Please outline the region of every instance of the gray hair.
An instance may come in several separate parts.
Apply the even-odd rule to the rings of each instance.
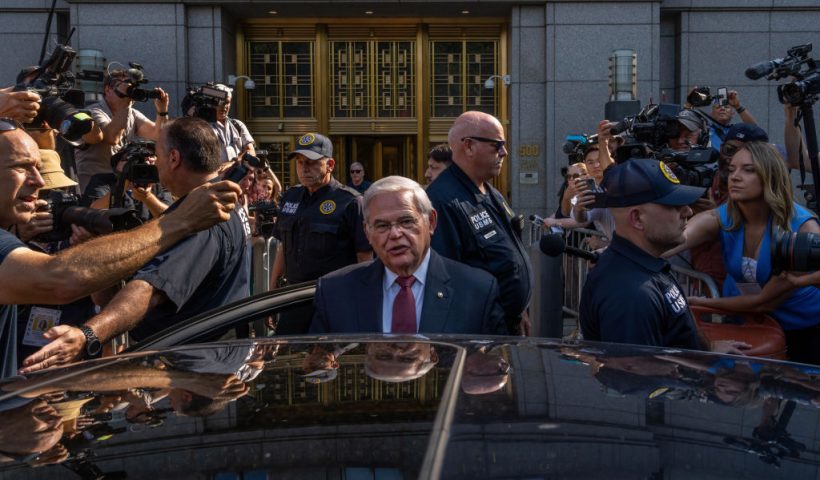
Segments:
[[[433,211],[433,207],[431,202],[424,189],[418,183],[411,179],[400,176],[390,176],[381,179],[373,183],[365,192],[363,198],[363,202],[364,218],[367,219],[369,205],[373,198],[380,194],[389,193],[397,193],[406,191],[410,191],[413,195],[413,199],[415,207],[424,218],[428,218]]]

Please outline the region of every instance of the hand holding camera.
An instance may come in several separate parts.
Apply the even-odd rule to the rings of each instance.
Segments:
[[[52,231],[54,226],[52,213],[49,210],[47,201],[39,198],[36,202],[36,210],[28,223],[17,225],[18,238],[24,242],[28,242],[38,236]]]
[[[13,91],[13,87],[0,89],[0,117],[9,117],[24,123],[30,122],[37,116],[40,106],[41,97],[37,92],[31,91]]]

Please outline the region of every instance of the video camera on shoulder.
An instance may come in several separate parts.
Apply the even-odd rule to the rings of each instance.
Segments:
[[[191,115],[212,123],[217,121],[217,109],[226,103],[228,98],[229,92],[218,88],[213,82],[210,82],[197,88],[189,88],[182,102],[182,107],[183,113],[187,113],[193,106],[194,109]]]
[[[157,167],[153,163],[149,161],[149,157],[155,157],[155,144],[152,142],[132,142],[125,145],[120,151],[113,155],[111,160],[114,171],[118,171],[117,166],[124,161],[126,162],[120,174],[123,179],[130,181],[133,185],[141,187],[147,187],[148,185],[158,183],[159,179]]]
[[[590,146],[598,144],[598,135],[596,134],[591,135],[583,134],[577,135],[567,135],[562,150],[568,157],[569,164],[583,162],[586,152]]]
[[[103,210],[93,209],[79,206],[79,196],[58,190],[49,190],[47,199],[47,210],[53,214],[53,230],[38,236],[33,240],[46,243],[66,240],[72,235],[71,224],[81,226],[96,235],[102,235],[134,228],[142,224],[135,211],[123,208]]]
[[[38,66],[24,69],[18,74],[15,91],[33,91],[41,96],[41,106],[36,117],[32,122],[32,126],[40,128],[46,121],[50,128],[56,129],[62,137],[76,146],[80,139],[92,129],[93,125],[92,117],[80,109],[84,107],[84,93],[80,90],[74,88],[76,79],[71,70],[71,65],[76,55],[76,51],[67,45],[57,45],[49,57]]]
[[[128,97],[139,102],[146,102],[150,99],[157,99],[161,97],[161,93],[157,91],[140,88],[139,85],[145,84],[150,81],[145,77],[143,65],[135,62],[129,62],[129,68],[125,70],[128,86],[124,94],[115,90],[116,94],[121,97]]]
[[[656,159],[675,166],[673,170],[684,185],[707,187],[712,184],[713,178],[718,169],[718,153],[705,145],[692,145],[688,151],[674,151],[668,147],[669,140],[680,136],[681,128],[678,118],[682,109],[678,104],[652,104],[647,106],[636,115],[624,119],[611,128],[612,135],[626,132],[628,138],[627,142],[616,150],[613,160],[618,164],[631,159]]]

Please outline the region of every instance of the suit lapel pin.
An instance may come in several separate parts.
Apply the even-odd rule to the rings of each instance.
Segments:
[[[437,291],[436,297],[440,299],[444,298],[444,296],[443,292],[439,291],[438,293]]]

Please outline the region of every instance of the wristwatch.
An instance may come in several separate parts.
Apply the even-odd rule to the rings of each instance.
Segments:
[[[78,328],[84,333],[86,340],[85,350],[87,357],[94,357],[98,355],[102,349],[102,345],[99,339],[90,327],[83,325]]]

